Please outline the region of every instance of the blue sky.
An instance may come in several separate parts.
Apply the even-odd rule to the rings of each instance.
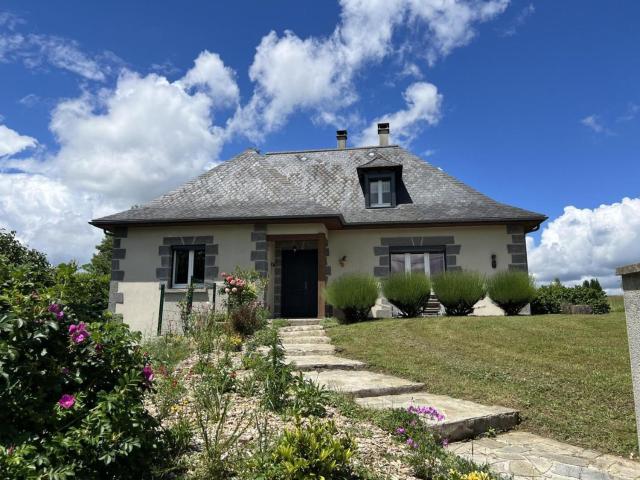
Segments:
[[[227,2],[222,6],[203,1],[180,5],[173,2],[2,2],[0,26],[0,134],[0,224],[17,230],[24,240],[47,251],[54,260],[87,259],[97,235],[85,227],[88,217],[142,202],[252,145],[266,151],[334,147],[336,128],[349,128],[351,144],[367,143],[375,120],[391,119],[392,139],[495,199],[549,215],[546,227],[529,240],[531,267],[542,281],[558,276],[570,282],[592,275],[604,277],[615,289],[614,264],[640,260],[640,204],[637,179],[640,172],[640,34],[636,28],[640,4],[571,1],[545,2],[506,0],[345,2]],[[71,252],[52,230],[65,224],[77,239]],[[132,167],[138,174],[102,183],[104,172]],[[140,181],[141,173],[160,165],[157,179]],[[177,128],[183,143],[176,146],[168,141]],[[154,104],[169,101],[177,110],[154,108]]]

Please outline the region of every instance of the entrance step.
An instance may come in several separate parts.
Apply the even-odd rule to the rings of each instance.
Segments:
[[[500,406],[488,406],[469,401],[457,399],[442,395],[436,395],[425,392],[419,392],[410,394],[390,395],[362,398],[355,400],[359,405],[374,409],[395,408],[400,408],[404,409],[411,405],[418,406],[430,406],[435,408],[446,416],[443,422],[427,421],[428,424],[433,426],[447,439],[451,442],[475,437],[490,430],[505,431],[515,427],[519,422],[519,416],[518,411]]]
[[[318,355],[331,355],[335,353],[335,348],[332,344],[309,343],[288,343],[283,345],[286,354],[295,356]]]
[[[315,336],[306,336],[281,336],[281,340],[283,345],[292,344],[306,344],[310,343],[325,344],[330,344],[330,338],[326,336],[315,335]]]
[[[282,327],[277,331],[281,334],[285,333],[300,332],[304,332],[317,331],[324,332],[324,328],[320,325],[303,325],[299,326],[292,326]]]
[[[424,384],[409,381],[393,376],[362,370],[329,370],[305,372],[304,377],[325,386],[326,388],[353,395],[356,397],[370,397],[415,392],[424,388]]]
[[[286,320],[290,326],[301,326],[316,325],[320,325],[320,319],[314,318],[308,318],[306,319],[288,319]]]
[[[311,330],[307,329],[305,330],[284,331],[280,330],[279,332],[280,338],[294,338],[302,336],[306,337],[315,336],[326,337],[328,338],[326,334],[323,329],[319,329]]]
[[[363,362],[335,356],[336,355],[306,355],[302,356],[287,356],[284,362],[295,365],[295,368],[300,371],[321,370],[358,370],[363,368],[366,366]]]

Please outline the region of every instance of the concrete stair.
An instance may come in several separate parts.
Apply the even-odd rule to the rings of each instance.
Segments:
[[[283,345],[294,344],[307,344],[312,343],[323,344],[330,344],[330,339],[325,336],[315,335],[313,336],[281,336],[281,340]]]
[[[352,395],[357,398],[362,397],[370,397],[415,392],[419,391],[424,388],[424,384],[413,382],[396,377],[379,373],[362,370],[332,370],[312,371],[304,372],[304,377],[322,385],[329,389]]]
[[[488,406],[469,401],[462,400],[442,395],[436,395],[425,392],[416,392],[418,393],[390,395],[360,398],[355,400],[359,405],[374,409],[395,408],[406,408],[411,405],[418,406],[432,406],[445,415],[443,422],[426,421],[435,428],[446,438],[451,442],[475,437],[492,429],[500,431],[504,431],[514,428],[519,422],[519,416],[518,411],[500,406]]]
[[[366,365],[362,362],[332,355],[304,355],[300,356],[287,356],[284,360],[288,363],[293,364],[298,371],[329,370],[359,370],[365,368]]]
[[[320,320],[316,318],[311,318],[309,319],[287,319],[286,322],[287,320],[289,326],[299,326],[320,325]]]
[[[322,332],[324,335],[324,328],[320,325],[302,325],[300,326],[292,326],[282,327],[278,330],[280,335],[293,333],[306,332]]]
[[[335,348],[332,344],[318,343],[283,343],[284,350],[286,355],[291,356],[323,355],[331,355],[335,353]]]

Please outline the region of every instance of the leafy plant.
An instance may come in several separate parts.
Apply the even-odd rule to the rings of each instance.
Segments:
[[[251,335],[258,330],[264,327],[266,323],[266,312],[259,301],[253,301],[239,304],[229,311],[229,322],[233,331],[243,336],[247,336]]]
[[[257,301],[261,293],[266,288],[267,280],[254,270],[245,270],[237,267],[232,275],[222,271],[220,276],[223,280],[224,285],[220,288],[219,293],[227,295],[227,301],[229,309],[232,310],[237,307],[245,304]]]
[[[301,373],[294,378],[291,405],[290,409],[296,415],[304,417],[314,416],[317,417],[324,417],[326,414],[326,406],[329,402],[328,391],[323,387],[310,380],[305,379]]]
[[[433,289],[441,304],[445,307],[447,315],[456,316],[464,316],[473,313],[473,306],[486,295],[485,280],[483,276],[477,272],[467,271],[443,272],[432,279]]]
[[[379,289],[378,283],[372,276],[361,274],[344,275],[330,282],[327,287],[325,293],[327,302],[331,305],[343,311],[347,322],[354,322],[366,320],[378,297]]]
[[[354,440],[348,435],[340,435],[333,422],[322,422],[312,419],[307,425],[303,425],[298,417],[294,428],[285,431],[277,443],[271,457],[272,463],[267,474],[263,478],[283,480],[314,479],[329,479],[344,480],[357,478],[351,463],[351,459],[356,448]]]
[[[557,280],[548,285],[540,286],[537,290],[536,298],[531,303],[532,313],[537,314],[546,314],[561,313],[566,305],[588,305],[594,314],[601,314],[608,313],[611,308],[609,300],[596,278],[591,280],[585,280],[583,284],[569,287],[563,285]]]
[[[503,271],[495,274],[487,280],[487,289],[489,297],[504,310],[506,315],[516,315],[528,304],[536,297],[536,288],[533,278],[524,272],[514,271]]]
[[[426,309],[431,293],[431,283],[429,279],[426,275],[418,273],[397,273],[388,277],[383,283],[383,294],[393,305],[401,311],[402,316],[407,317],[415,317],[420,315]]]

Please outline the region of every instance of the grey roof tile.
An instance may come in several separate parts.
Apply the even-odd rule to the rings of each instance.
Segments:
[[[91,223],[98,225],[176,221],[264,219],[284,217],[338,217],[346,224],[495,222],[502,221],[527,221],[537,225],[547,218],[543,215],[496,202],[398,146],[269,153],[265,154],[249,149],[168,193],[137,208],[96,219]],[[367,209],[357,171],[358,167],[371,165],[376,166],[402,165],[402,180],[408,194],[407,202],[398,204],[395,208]]]

